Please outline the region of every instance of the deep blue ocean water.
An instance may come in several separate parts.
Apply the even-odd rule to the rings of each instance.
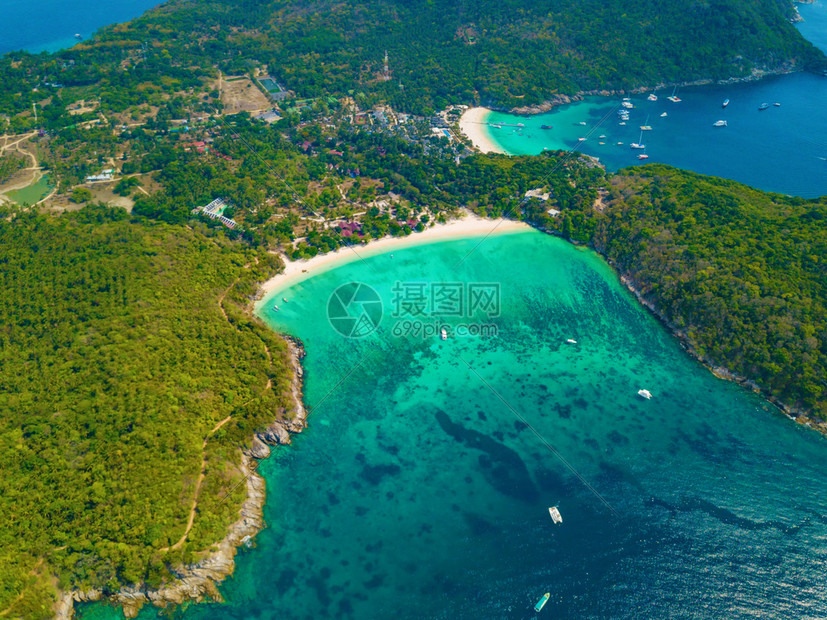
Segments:
[[[23,49],[35,53],[43,51],[54,51],[72,46],[79,41],[73,36],[78,33],[85,39],[103,26],[127,21],[139,16],[149,9],[161,4],[161,0],[119,0],[112,2],[97,0],[4,0],[0,5],[0,54]]]
[[[546,149],[578,149],[582,152],[597,157],[610,170],[646,163],[658,162],[697,172],[736,180],[760,189],[805,197],[818,197],[827,193],[827,78],[803,72],[746,83],[692,87],[679,90],[680,104],[667,101],[673,90],[658,91],[658,102],[649,102],[644,95],[633,95],[629,121],[623,126],[615,113],[621,98],[590,97],[581,102],[559,107],[546,114],[525,117],[493,112],[487,120],[493,125],[506,123],[500,127],[488,127],[487,132],[493,141],[511,154],[537,154]],[[803,35],[827,52],[827,5],[820,3],[798,6],[805,20],[799,26]],[[630,149],[630,143],[641,141],[646,145],[647,161],[638,160],[639,150]],[[717,120],[727,120],[727,127],[713,127]],[[759,106],[765,102],[771,104],[768,109],[759,112]],[[651,125],[652,131],[641,132],[642,125]],[[725,99],[731,100],[727,108],[721,108]],[[550,125],[553,129],[541,129],[541,125]]]
[[[259,312],[275,328],[300,336],[306,344],[306,401],[312,410],[307,430],[261,465],[267,481],[266,529],[255,540],[256,548],[240,551],[236,573],[221,588],[227,603],[195,605],[174,613],[183,619],[425,619],[534,618],[533,605],[545,591],[552,596],[539,618],[827,618],[827,440],[795,424],[757,396],[716,378],[688,356],[619,283],[611,269],[596,255],[535,231],[490,237],[457,267],[481,240],[471,239],[412,247],[352,262],[273,294]],[[398,283],[500,284],[501,316],[476,320],[497,326],[497,338],[400,334],[394,289],[405,291],[401,301],[415,301]],[[385,310],[379,330],[357,340],[344,339],[327,320],[328,299],[341,284],[365,282],[378,292]],[[119,613],[101,605],[82,608],[80,618],[114,618]],[[563,525],[552,524],[547,508],[558,504]],[[636,395],[643,386],[654,394],[649,402]],[[156,617],[156,609],[146,609],[140,618]],[[440,319],[453,327],[464,319]]]

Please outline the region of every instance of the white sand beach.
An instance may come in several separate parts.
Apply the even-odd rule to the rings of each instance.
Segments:
[[[481,107],[467,109],[460,118],[459,125],[461,132],[467,136],[472,142],[475,148],[484,153],[498,153],[507,154],[505,150],[496,145],[488,136],[485,130],[487,123],[487,118],[491,110]]]
[[[263,284],[260,289],[260,296],[257,307],[275,292],[283,290],[303,280],[342,265],[392,250],[430,243],[476,236],[497,235],[528,231],[532,228],[523,222],[508,220],[498,220],[482,218],[469,212],[464,217],[442,224],[438,223],[421,232],[415,232],[405,237],[387,237],[372,241],[364,245],[358,244],[341,248],[337,251],[318,255],[309,259],[291,261],[282,256],[285,263],[285,270]]]

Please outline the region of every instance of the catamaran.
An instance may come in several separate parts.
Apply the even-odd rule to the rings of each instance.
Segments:
[[[680,102],[682,100],[678,97],[676,95],[677,86],[675,86],[673,90],[673,91],[672,95],[668,97],[668,100],[675,103]]]
[[[549,512],[552,519],[554,523],[558,524],[562,524],[562,517],[560,511],[555,505],[554,507],[549,507]]]
[[[656,94],[652,93],[648,95],[647,100],[650,101],[657,101],[658,98]]]
[[[635,149],[645,149],[645,146],[642,141],[642,134],[643,132],[641,131],[638,143],[632,143],[630,144],[630,148]]]
[[[648,400],[652,398],[652,394],[646,389],[641,389],[636,393],[643,398]]]

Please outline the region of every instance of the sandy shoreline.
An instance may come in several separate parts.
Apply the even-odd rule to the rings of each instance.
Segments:
[[[400,249],[424,244],[476,236],[496,235],[533,230],[530,226],[522,222],[510,220],[496,220],[483,218],[468,212],[463,218],[442,224],[436,224],[422,232],[416,232],[404,237],[386,237],[372,241],[364,245],[356,244],[325,254],[321,254],[309,259],[294,261],[285,260],[285,270],[261,285],[259,299],[256,303],[256,310],[274,293],[288,288],[301,281],[347,263],[359,260],[394,249]]]
[[[475,148],[484,153],[495,153],[508,154],[505,150],[500,147],[489,138],[485,130],[487,123],[487,117],[492,111],[489,109],[481,107],[475,107],[467,110],[463,113],[459,121],[459,126],[462,133],[471,140]]]

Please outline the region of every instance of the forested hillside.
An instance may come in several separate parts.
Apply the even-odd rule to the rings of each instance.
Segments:
[[[611,192],[605,214],[596,216],[597,228],[592,241],[680,331],[703,359],[756,381],[767,392],[788,405],[808,410],[827,418],[827,200],[806,200],[757,191],[732,181],[703,176],[659,165],[626,170],[611,178]]]
[[[119,110],[157,94],[210,86],[205,78],[220,70],[231,75],[246,72],[259,62],[300,98],[352,93],[362,104],[384,100],[399,110],[426,113],[452,103],[480,103],[510,107],[540,103],[559,93],[652,86],[662,83],[749,76],[754,69],[825,69],[824,55],[804,40],[790,21],[794,9],[786,0],[645,1],[601,0],[460,0],[358,0],[305,2],[301,0],[215,0],[209,3],[174,0],[130,23],[106,28],[96,38],[49,58],[15,54],[0,61],[0,78],[6,86],[0,96],[0,112],[12,113],[27,109],[57,89],[54,84],[72,87],[96,86],[105,108]],[[389,54],[389,73],[384,75],[383,56]]]
[[[248,443],[254,429],[272,421],[284,410],[288,388],[284,342],[246,317],[238,308],[256,288],[252,284],[272,273],[275,265],[267,257],[219,236],[148,222],[134,222],[123,210],[92,207],[59,218],[25,214],[0,222],[0,289],[4,318],[0,336],[0,473],[0,611],[4,617],[50,618],[55,587],[117,591],[122,584],[145,581],[156,586],[171,578],[169,567],[192,560],[225,534],[246,494],[244,484],[238,488],[240,447]],[[160,551],[181,539],[197,498],[196,519],[181,549]],[[206,474],[196,498],[202,463]]]

